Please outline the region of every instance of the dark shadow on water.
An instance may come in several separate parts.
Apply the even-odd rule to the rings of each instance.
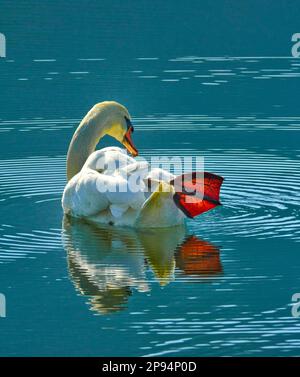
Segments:
[[[65,216],[63,220],[63,227],[62,232],[63,244],[67,254],[69,276],[75,287],[82,295],[87,296],[92,310],[100,314],[107,314],[120,311],[127,308],[128,298],[133,294],[134,290],[141,292],[149,292],[154,281],[164,286],[173,280],[184,277],[196,279],[200,277],[212,277],[222,272],[219,249],[210,243],[200,239],[193,235],[188,235],[184,226],[159,229],[136,230],[131,228],[117,228],[92,224],[82,220],[71,218]]]

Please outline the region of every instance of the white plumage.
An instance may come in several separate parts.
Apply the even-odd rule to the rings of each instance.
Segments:
[[[161,212],[157,210],[157,216],[155,216],[155,211],[150,211],[146,204],[149,200],[152,193],[148,191],[148,181],[151,180],[152,184],[152,189],[156,189],[159,181],[168,182],[176,176],[159,168],[149,170],[148,162],[136,160],[129,156],[125,150],[117,147],[109,147],[93,152],[89,157],[79,173],[78,173],[70,180],[65,188],[62,201],[64,212],[72,216],[87,218],[95,222],[116,225],[160,227],[160,226],[175,225],[182,223],[185,216],[181,212],[173,203],[172,192],[161,193],[164,197],[166,206],[162,208],[165,214],[161,219]],[[132,192],[132,182],[138,181],[138,184]],[[149,214],[149,218],[143,214],[143,210]]]

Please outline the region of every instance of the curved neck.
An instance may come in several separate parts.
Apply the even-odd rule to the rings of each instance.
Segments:
[[[127,127],[126,117],[130,118],[128,111],[121,105],[113,101],[105,101],[94,106],[86,115],[82,120],[75,132],[71,140],[67,156],[67,177],[68,181],[75,175],[80,172],[87,159],[94,151],[100,139],[107,134],[113,137],[122,144]]]
[[[68,150],[67,159],[67,179],[68,181],[75,175],[80,172],[87,159],[91,153],[93,153],[99,141],[106,133],[104,127],[103,123],[101,129],[92,126],[88,123],[81,123],[78,128],[75,132],[72,139]],[[90,127],[87,126],[90,125]]]

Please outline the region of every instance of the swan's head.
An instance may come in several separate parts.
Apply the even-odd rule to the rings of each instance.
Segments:
[[[114,101],[106,101],[95,105],[91,111],[92,112],[96,127],[99,131],[99,136],[101,137],[100,133],[108,134],[113,137],[125,146],[129,153],[135,157],[139,154],[132,140],[131,136],[134,130],[128,110],[122,105]]]

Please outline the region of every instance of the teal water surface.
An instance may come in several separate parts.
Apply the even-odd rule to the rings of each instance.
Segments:
[[[71,27],[79,15],[71,12],[71,20],[60,30],[65,36],[56,54],[45,36],[54,26],[47,22],[45,9],[24,4],[15,10],[17,15],[26,10],[33,15],[33,25],[38,25],[39,10],[45,23],[39,38],[37,26],[35,35],[40,44],[47,44],[39,50],[32,49],[23,56],[17,52],[0,59],[1,112],[0,117],[0,292],[6,295],[7,317],[0,319],[0,355],[77,356],[294,356],[300,353],[300,319],[291,315],[291,296],[300,290],[299,267],[300,150],[299,146],[300,112],[297,104],[300,80],[300,59],[276,55],[261,56],[261,45],[257,46],[259,53],[241,54],[200,54],[193,44],[185,52],[169,47],[164,51],[148,47],[161,37],[156,31],[149,35],[155,24],[141,30],[149,41],[136,40],[136,54],[133,46],[116,45],[115,35],[108,32],[103,47],[94,49],[96,24],[88,23],[91,36],[76,36],[82,49],[63,51],[63,45],[70,49],[66,35],[74,31]],[[226,177],[220,194],[223,206],[187,222],[186,229],[178,228],[137,232],[131,229],[99,228],[86,223],[62,218],[61,195],[66,182],[65,163],[68,144],[80,120],[93,104],[106,99],[114,99],[126,105],[132,115],[135,131],[133,136],[141,156],[204,156],[206,170]],[[128,16],[135,33],[140,33],[135,18],[148,19],[142,8],[137,7],[134,14]],[[112,24],[97,25],[104,30],[126,28],[119,12]],[[8,35],[16,35],[21,25],[6,22]],[[117,145],[115,140],[106,138],[100,146]],[[94,13],[82,15],[86,22],[96,18]],[[187,36],[180,35],[179,43],[187,45]],[[95,11],[104,7],[92,2]],[[110,54],[109,40],[115,46]],[[50,15],[56,10],[49,3]],[[190,28],[195,31],[196,20]],[[64,15],[60,7],[55,11]],[[175,29],[178,22],[168,27]]]

